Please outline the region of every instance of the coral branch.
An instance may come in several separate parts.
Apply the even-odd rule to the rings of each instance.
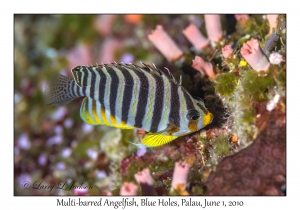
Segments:
[[[208,37],[211,41],[215,42],[219,42],[221,40],[222,36],[221,18],[221,16],[219,15],[204,15],[205,21],[206,30],[208,35]]]
[[[105,36],[109,34],[112,28],[113,23],[116,18],[116,15],[99,15],[96,19],[94,24],[96,29],[101,35]]]
[[[183,53],[180,49],[174,42],[168,34],[166,33],[161,25],[157,25],[155,30],[150,35],[149,33],[148,38],[155,46],[164,56],[169,62],[172,62],[178,60],[183,54]]]
[[[157,194],[155,192],[154,185],[154,181],[150,173],[150,170],[147,168],[135,174],[134,176],[136,180],[140,185],[142,190],[142,194],[145,195],[153,195]]]
[[[233,50],[231,46],[232,45],[226,45],[226,46],[222,48],[222,54],[225,59],[229,57],[233,54]]]
[[[191,62],[193,62],[192,67],[197,70],[201,72],[202,74],[206,74],[207,75],[212,79],[214,79],[216,75],[215,74],[213,70],[213,67],[211,63],[207,62],[204,61],[201,57],[197,56],[196,56],[194,60]]]
[[[138,187],[138,186],[131,182],[124,182],[121,187],[120,191],[120,195],[125,196],[132,196],[137,195]]]
[[[236,20],[239,21],[248,20],[249,19],[249,15],[247,14],[236,14],[234,15]]]
[[[179,186],[183,186],[183,188],[185,188],[187,184],[189,169],[190,171],[190,165],[181,161],[175,163],[175,167],[173,175],[172,184],[171,183],[172,188],[176,189],[177,190]]]
[[[235,16],[234,14],[236,21],[237,19],[237,21],[242,27],[246,27],[247,23],[247,22],[249,19],[249,15],[245,14],[236,14]]]
[[[252,39],[243,44],[242,48],[241,48],[240,52],[243,57],[249,64],[254,70],[259,71],[267,71],[270,65],[268,59],[260,47],[258,40],[252,38]]]
[[[189,40],[196,49],[200,50],[204,48],[209,44],[209,40],[202,34],[194,24],[191,24],[183,30],[183,33],[185,37]]]
[[[278,20],[278,14],[275,14],[271,15],[267,15],[267,19],[269,23],[269,34],[272,34],[273,33],[273,29],[276,29],[277,28]]]
[[[70,69],[76,66],[81,65],[87,65],[91,63],[92,59],[92,54],[89,46],[85,44],[81,43],[80,43],[68,53],[67,57],[68,61],[68,66]]]

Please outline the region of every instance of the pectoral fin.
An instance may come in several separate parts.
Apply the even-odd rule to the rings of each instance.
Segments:
[[[142,139],[141,143],[146,146],[149,147],[156,147],[161,146],[168,143],[177,138],[179,137],[177,136],[173,136],[158,134],[153,134],[149,133]]]

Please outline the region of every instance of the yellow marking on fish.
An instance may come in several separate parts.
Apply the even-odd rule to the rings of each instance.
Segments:
[[[92,102],[92,113],[95,119],[97,124],[100,124],[101,122],[97,114],[96,106],[96,102],[94,99]]]
[[[209,122],[210,124],[213,119],[213,116],[209,111],[203,118],[203,127],[209,124]]]
[[[189,128],[189,130],[193,132],[198,130],[197,126],[198,122],[198,120],[192,120],[194,121],[190,121],[188,126]]]
[[[104,110],[101,106],[101,110],[100,113],[101,111],[101,116],[103,121],[105,125],[110,125],[107,119],[106,120],[106,116],[105,109]]]
[[[132,126],[127,126],[126,124],[124,125],[110,125],[117,128],[126,129],[132,129],[136,128]]]
[[[83,99],[82,105],[80,111],[80,115],[83,121],[87,123],[88,124],[94,125],[95,124],[100,124],[94,121],[96,120],[94,120],[92,115],[90,114],[94,114],[92,108],[92,113],[89,111],[88,106],[89,99],[87,97]]]
[[[131,129],[136,128],[132,126],[128,126],[125,122],[121,121],[121,124],[117,124],[116,118],[112,115],[109,116],[112,122],[113,122],[112,124],[108,122],[108,121],[106,117],[105,111],[102,107],[101,110],[101,116],[105,125],[114,127],[118,128],[127,129]]]
[[[142,140],[142,144],[148,147],[157,147],[168,143],[177,138],[179,137],[177,136],[171,136],[158,134],[154,134],[148,133]]]
[[[110,119],[113,125],[116,125],[117,123],[116,118],[112,115],[110,115]]]
[[[180,130],[179,127],[171,125],[169,125],[168,128],[168,133],[171,135],[174,133],[178,132]]]

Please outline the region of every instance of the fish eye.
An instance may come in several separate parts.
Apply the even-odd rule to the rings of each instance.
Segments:
[[[192,121],[197,120],[200,118],[200,113],[196,110],[190,110],[187,115],[187,119],[190,120],[194,120]]]
[[[72,71],[79,72],[81,70],[81,66],[77,66],[73,68]]]
[[[199,116],[195,115],[191,117],[191,120],[198,120],[199,118]]]

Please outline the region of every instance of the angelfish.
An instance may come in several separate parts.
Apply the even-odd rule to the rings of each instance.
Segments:
[[[78,97],[84,97],[80,110],[80,116],[85,123],[92,125],[96,125],[103,124],[109,126],[125,129],[139,128],[148,132],[141,141],[141,145],[148,147],[155,147],[163,145],[179,137],[199,130],[210,123],[214,117],[207,109],[204,103],[201,99],[192,97],[181,84],[181,82],[177,82],[170,72],[166,73],[158,69],[155,65],[152,67],[143,63],[139,66],[134,64],[114,63],[91,66],[78,66],[72,69],[73,79],[67,77],[62,75],[58,75],[47,84],[45,91],[47,105],[63,105],[68,103]]]

